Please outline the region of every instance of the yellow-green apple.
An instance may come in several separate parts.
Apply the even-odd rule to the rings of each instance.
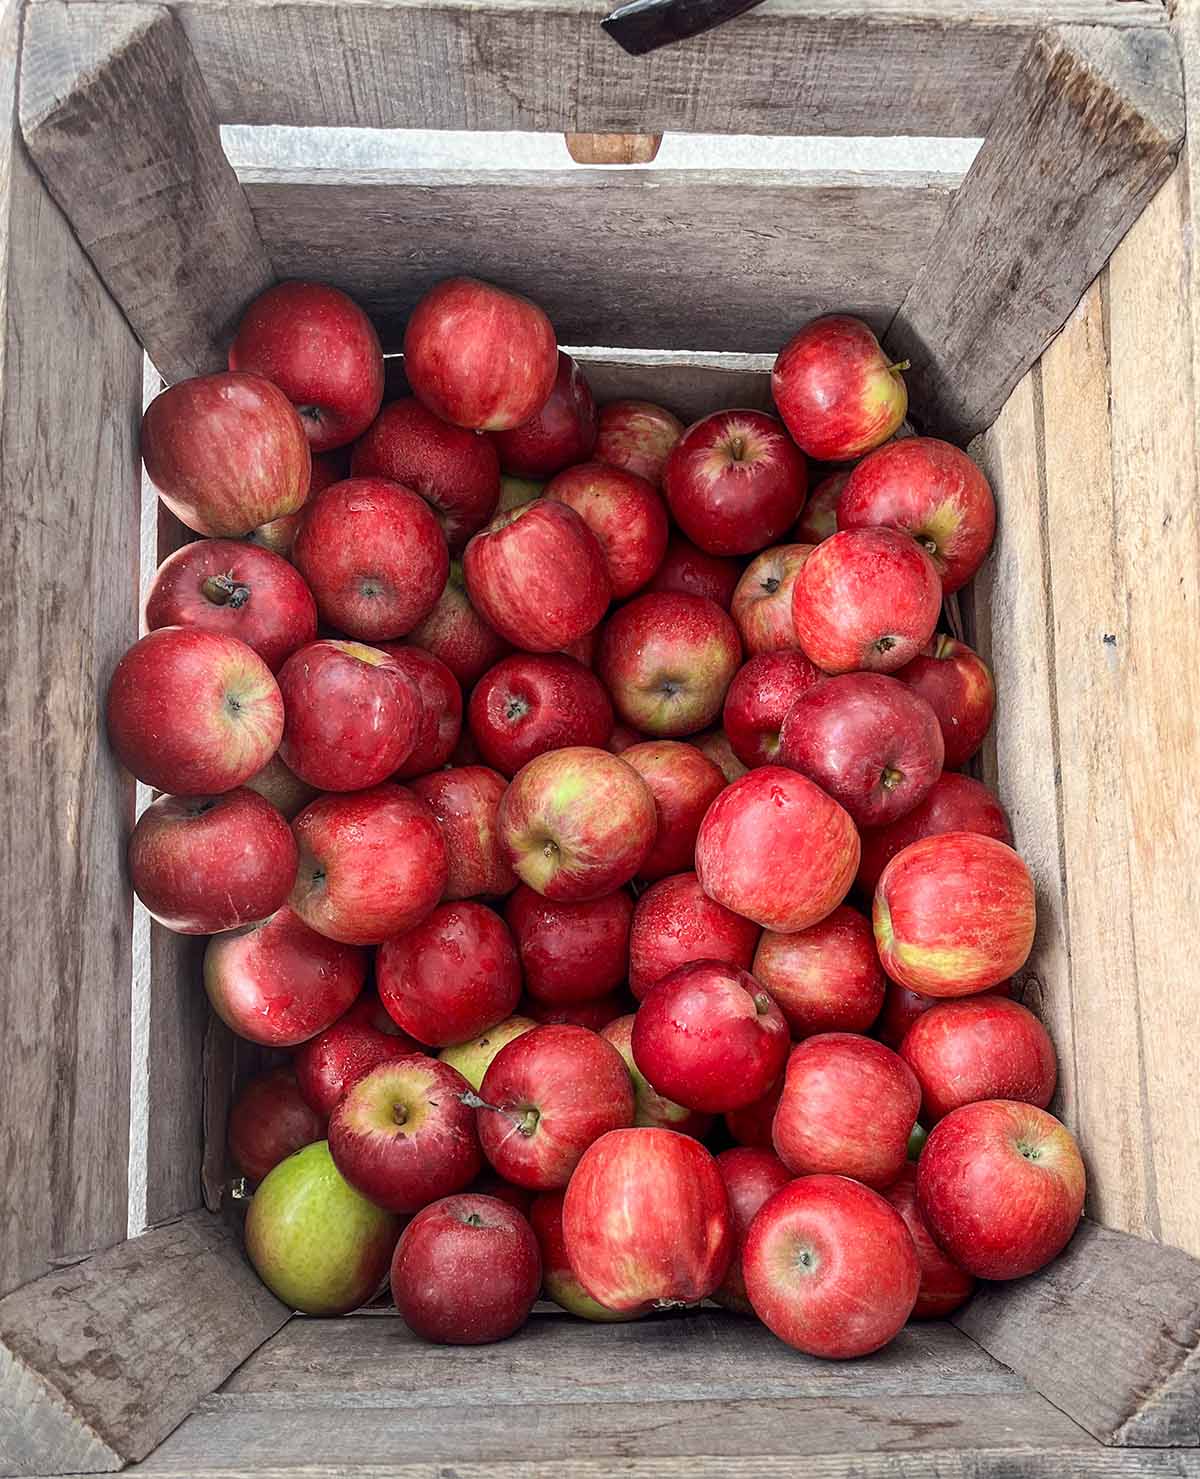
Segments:
[[[634,1086],[635,1101],[634,1126],[651,1126],[669,1129],[703,1139],[713,1124],[713,1115],[689,1109],[665,1097],[653,1087],[637,1065],[632,1052],[632,1037],[635,1014],[629,1013],[610,1021],[599,1033],[617,1049],[625,1063]]]
[[[620,758],[598,748],[570,747],[537,756],[517,773],[501,800],[497,819],[502,849],[520,880],[550,900],[576,903],[599,898],[620,888],[636,874],[655,841],[657,818],[654,796],[640,775]]]
[[[525,1216],[497,1197],[469,1192],[441,1199],[418,1213],[405,1229],[397,1245],[391,1267],[391,1289],[396,1308],[407,1325],[422,1339],[441,1344],[476,1345],[508,1338],[526,1322],[543,1281],[538,1242]]]
[[[857,885],[868,897],[872,895],[885,866],[899,851],[922,838],[949,832],[974,832],[994,838],[1010,846],[1013,840],[1007,815],[999,802],[983,784],[971,777],[944,771],[924,799],[913,810],[887,826],[862,829],[862,850]]]
[[[849,476],[849,470],[831,473],[820,480],[813,489],[799,518],[791,533],[792,539],[812,545],[817,544],[837,532],[837,508],[841,493]]]
[[[407,640],[410,645],[422,648],[443,662],[465,689],[471,687],[482,674],[510,650],[510,646],[476,611],[467,593],[461,560],[453,560],[450,565],[446,584],[429,614],[408,633]]]
[[[727,735],[723,729],[714,729],[687,741],[692,744],[704,755],[716,764],[729,784],[745,775],[749,769],[735,755]]]
[[[417,1043],[395,1028],[388,1032],[366,1020],[353,1008],[334,1024],[298,1048],[293,1059],[299,1089],[306,1102],[327,1118],[348,1089],[376,1066],[421,1053]]]
[[[1076,1142],[1065,1126],[1044,1110],[1026,1103],[1004,1100],[983,1100],[955,1109],[933,1128],[917,1166],[917,1193],[919,1209],[936,1243],[966,1272],[988,1280],[1021,1278],[1035,1272],[1059,1254],[1070,1239],[1081,1215],[1086,1189],[1086,1175]]]
[[[976,1279],[957,1265],[935,1242],[921,1213],[916,1199],[917,1167],[910,1162],[903,1168],[899,1178],[882,1193],[904,1220],[914,1244],[920,1269],[920,1287],[911,1317],[915,1319],[944,1319],[968,1299],[976,1288]]]
[[[822,920],[804,930],[788,934],[763,932],[750,968],[753,975],[772,996],[786,1018],[794,1038],[799,1039],[826,1032],[866,1032],[877,1018],[884,1003],[886,980],[878,960],[870,921],[856,909],[841,904]]]
[[[598,540],[603,549],[614,599],[625,599],[648,582],[664,559],[668,538],[668,515],[662,499],[652,483],[629,472],[595,460],[570,467],[556,475],[546,488],[544,496],[574,509]]]
[[[288,1156],[271,1171],[258,1188],[248,1210],[245,1227],[246,1253],[262,1281],[287,1307],[312,1315],[344,1314],[362,1305],[374,1295],[385,1278],[400,1229],[400,1219],[372,1203],[347,1183],[334,1165],[327,1142],[322,1139]]]
[[[408,780],[423,776],[446,764],[459,739],[463,714],[463,696],[459,683],[447,666],[425,650],[405,643],[383,643],[380,647],[400,668],[409,680],[418,703],[418,721],[417,736],[412,750],[396,772],[397,779]]]
[[[959,589],[974,575],[989,551],[995,532],[995,502],[987,479],[968,455],[945,441],[924,437],[899,439],[865,457],[852,471],[840,497],[838,507],[838,529],[889,527],[913,536],[930,554],[948,595]]]
[[[726,1276],[712,1297],[716,1303],[733,1312],[752,1316],[755,1312],[748,1299],[742,1268],[742,1248],[749,1228],[756,1214],[770,1197],[793,1179],[792,1174],[770,1150],[738,1146],[717,1154],[716,1161],[726,1188],[733,1225],[734,1253]]]
[[[698,1303],[720,1287],[733,1255],[733,1229],[727,1194],[715,1159],[695,1138],[666,1129],[646,1127],[615,1130],[596,1141],[584,1154],[568,1186],[563,1206],[563,1226],[568,1262],[585,1291],[604,1306],[625,1314]]]
[[[290,821],[306,805],[316,797],[318,791],[291,771],[276,752],[259,771],[245,781],[245,786],[263,796]]]
[[[670,536],[664,557],[658,569],[646,586],[647,592],[678,593],[706,597],[727,611],[731,608],[733,597],[742,573],[740,560],[708,554],[678,533],[673,532]]]
[[[594,455],[597,460],[631,472],[646,479],[656,486],[661,486],[663,470],[670,452],[684,432],[684,423],[663,407],[645,401],[623,400],[609,403],[600,409]]]
[[[583,1288],[573,1271],[567,1256],[562,1224],[562,1208],[566,1193],[559,1191],[541,1193],[534,1197],[528,1216],[540,1249],[542,1265],[542,1286],[547,1297],[562,1308],[580,1318],[603,1323],[619,1322],[637,1318],[636,1314],[622,1313],[610,1310],[593,1299]]]
[[[991,724],[995,706],[995,689],[990,669],[970,647],[944,634],[939,634],[905,667],[897,671],[896,676],[928,702],[937,716],[944,740],[946,769],[959,769],[978,751]]]
[[[708,807],[725,785],[725,778],[717,766],[692,745],[670,740],[638,742],[617,753],[643,777],[654,796],[657,816],[655,845],[638,870],[642,882],[651,882],[690,869],[694,860],[695,841],[701,821]]]
[[[642,894],[635,907],[629,940],[628,980],[631,992],[641,1000],[656,984],[682,966],[697,961],[715,961],[744,971],[749,969],[760,934],[759,925],[709,898],[694,872],[684,872],[659,880]]]
[[[477,1094],[488,1068],[498,1052],[510,1042],[538,1025],[532,1018],[520,1015],[513,1015],[494,1026],[475,1040],[443,1049],[437,1056],[460,1072]]]
[[[713,413],[690,426],[671,451],[664,470],[663,485],[672,516],[687,537],[710,554],[727,556],[753,553],[779,540],[792,526],[802,510],[807,492],[806,461],[777,418],[761,411],[735,409]]]
[[[283,1065],[252,1079],[240,1090],[229,1111],[228,1138],[230,1154],[239,1171],[252,1183],[260,1182],[281,1161],[296,1151],[325,1137],[325,1119],[311,1108],[299,1093],[294,1070]]]
[[[843,901],[857,870],[860,846],[857,830],[846,810],[805,777],[775,764],[757,768],[729,786],[715,799],[701,824],[696,847],[696,872],[706,895],[765,928],[785,933],[803,929],[821,920]]]
[[[793,589],[793,620],[802,650],[826,673],[837,674],[862,669],[890,673],[910,662],[932,637],[940,614],[942,597],[941,581],[928,553],[909,536],[890,529],[843,530],[816,546],[799,573]]]
[[[625,980],[634,902],[625,888],[593,900],[576,903],[550,901],[522,883],[505,903],[505,916],[516,943],[527,990],[534,999],[552,1005],[571,1005],[594,1000],[611,992]]]
[[[604,746],[613,728],[613,710],[602,684],[588,668],[574,658],[558,653],[520,653],[505,657],[480,678],[472,693],[468,711],[468,724],[485,763],[510,777],[536,755],[569,746]]]
[[[998,840],[973,833],[957,832],[928,837],[909,845],[891,859],[882,873],[875,892],[873,919],[877,947],[885,970],[891,978],[913,990],[935,997],[967,996],[996,985],[1022,968],[1032,947],[1036,925],[1035,892],[1028,870],[1014,850]]]
[[[844,1176],[806,1175],[790,1182],[766,1201],[752,1222],[742,1249],[743,1275],[750,1304],[763,1323],[785,1343],[807,1354],[828,1359],[851,1359],[879,1350],[898,1334],[912,1312],[920,1285],[920,1268],[911,1235],[899,1213],[879,1193]]]
[[[774,1119],[772,1139],[776,1153],[797,1176],[825,1173],[850,1177],[872,1187],[883,1188],[895,1180],[906,1161],[908,1137],[917,1118],[922,1094],[914,1074],[897,1054],[877,1041],[850,1032],[829,1032],[804,1039],[789,1056],[783,1092]]]
[[[727,613],[707,598],[676,593],[650,593],[639,596],[614,612],[604,627],[597,666],[619,718],[644,734],[659,737],[678,737],[701,732],[719,716],[727,689],[741,661],[741,646],[735,625]]]
[[[492,437],[504,472],[528,479],[547,479],[571,465],[585,462],[592,454],[597,439],[598,419],[594,399],[582,369],[570,356],[559,350],[555,382],[547,400],[531,418],[511,429],[493,432]]]
[[[414,780],[410,788],[430,806],[445,840],[447,857],[447,881],[443,897],[448,900],[478,897],[500,897],[511,892],[518,882],[500,847],[497,813],[508,782],[495,771],[480,765],[447,768]]]
[[[222,372],[179,381],[161,392],[147,407],[141,423],[140,449],[147,475],[164,503],[188,528],[208,537],[237,538],[270,521],[295,513],[305,503],[310,483],[311,455],[305,430],[293,406],[273,383],[256,374]]]
[[[125,653],[114,670],[107,696],[106,715],[109,738],[120,762],[142,783],[177,796],[213,796],[237,787],[259,771],[277,750],[284,726],[284,707],[278,684],[263,659],[237,638],[192,627],[163,627],[144,636]]]
[[[586,1148],[608,1131],[633,1125],[635,1103],[632,1081],[617,1048],[590,1030],[569,1024],[545,1024],[512,1040],[493,1058],[476,1097],[479,1139],[490,1164],[507,1181],[542,1192],[566,1186]]]
[[[859,319],[835,313],[812,320],[785,344],[777,357],[772,372],[772,394],[776,406],[792,437],[808,456],[823,462],[850,461],[881,445],[899,429],[907,410],[907,391],[901,373],[907,365],[890,363],[871,328]]]
[[[297,847],[286,820],[265,798],[243,787],[217,796],[160,797],[142,812],[128,843],[128,866],[133,889],[151,916],[166,928],[181,934],[214,934],[269,917],[285,903],[297,875]]]
[[[813,544],[795,543],[774,546],[765,550],[755,558],[742,574],[734,593],[730,609],[747,655],[799,649],[800,643],[795,629],[793,611],[793,592],[796,579],[813,548]]]
[[[724,731],[737,759],[750,768],[773,763],[785,763],[781,750],[781,734],[785,721],[796,702],[825,677],[801,651],[760,652],[739,669],[727,691],[723,711]]]
[[[973,998],[940,1002],[914,1022],[897,1050],[916,1076],[922,1092],[921,1120],[929,1127],[961,1105],[985,1099],[1015,1100],[1046,1108],[1054,1094],[1058,1065],[1052,1042],[1043,1024],[1021,1004],[1001,996],[985,994]]]

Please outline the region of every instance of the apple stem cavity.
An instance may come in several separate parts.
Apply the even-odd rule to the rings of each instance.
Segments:
[[[236,581],[230,573],[208,576],[202,584],[201,591],[205,598],[213,604],[239,610],[250,600],[250,588]]]
[[[881,773],[881,784],[884,790],[890,792],[896,789],[905,777],[902,772],[888,767]]]
[[[764,993],[761,992],[755,995],[753,999],[757,1015],[761,1016],[769,1013],[772,1004],[770,998]]]

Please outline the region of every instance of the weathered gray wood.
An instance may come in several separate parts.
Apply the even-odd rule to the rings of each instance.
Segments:
[[[921,270],[885,339],[893,356],[913,360],[908,382],[915,414],[929,429],[964,441],[990,425],[1012,390],[1071,312],[1084,290],[1172,169],[1184,128],[1181,73],[1169,32],[1066,26],[1049,29],[1034,41]]]
[[[1098,1439],[1115,1445],[1197,1446],[1200,1437],[1200,1261],[1181,1251],[1084,1222],[1063,1256],[1036,1276],[1013,1283],[985,1286],[953,1319],[955,1324]]]
[[[44,0],[27,11],[22,51],[21,124],[31,154],[102,278],[167,381],[224,366],[229,339],[246,303],[275,279],[235,176],[223,153],[213,107],[183,31],[172,14],[162,6],[105,4],[79,6]]]
[[[255,1348],[284,1324],[289,1313],[259,1282],[242,1255],[238,1234],[204,1212],[194,1214],[25,1286],[0,1300],[0,1416],[0,1472],[7,1474],[55,1473],[93,1466],[109,1468],[143,1457]]]
[[[771,357],[744,355],[682,356],[666,354],[607,354],[599,357],[584,353],[578,357],[599,405],[618,399],[640,399],[664,405],[687,423],[724,408],[739,407],[773,410],[770,381]]]
[[[146,1220],[152,1226],[202,1204],[202,1167],[204,1144],[204,1102],[203,1049],[210,1011],[201,976],[204,940],[175,934],[152,923],[150,943],[150,1006]]]
[[[0,7],[0,528],[0,667],[0,722],[5,759],[0,801],[0,1194],[0,1293],[125,1236],[132,908],[122,853],[133,815],[133,783],[115,764],[103,739],[103,698],[112,666],[137,634],[138,495],[136,433],[140,407],[142,352],[25,155],[16,126],[16,6]]]
[[[858,313],[882,330],[890,320],[937,235],[960,176],[919,172],[872,175],[785,172],[576,169],[561,171],[356,173],[325,171],[243,171],[241,177],[263,241],[281,277],[329,279],[359,300],[377,322],[386,347],[399,348],[406,316],[429,287],[447,275],[467,272],[528,294],[546,308],[563,343],[667,349],[774,352],[808,317],[835,308]]]

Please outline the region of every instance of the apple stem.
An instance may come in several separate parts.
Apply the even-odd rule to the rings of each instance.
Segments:
[[[509,1120],[513,1128],[510,1133],[519,1131],[527,1136],[531,1134],[536,1126],[536,1117],[530,1123],[530,1114],[536,1115],[536,1111],[530,1111],[524,1114],[519,1114],[486,1101],[472,1091],[469,1090],[460,1096],[460,1100],[468,1107],[475,1109],[485,1109],[501,1115]]]
[[[888,372],[904,372],[911,368],[911,359],[903,359],[903,360],[887,365]]]
[[[214,604],[239,610],[249,600],[251,593],[249,587],[238,583],[231,573],[210,576],[203,583],[201,589],[204,597]]]

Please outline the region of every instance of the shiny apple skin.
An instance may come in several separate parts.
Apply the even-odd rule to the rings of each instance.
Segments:
[[[944,1319],[968,1300],[976,1287],[976,1279],[956,1265],[935,1242],[920,1212],[916,1194],[917,1168],[911,1162],[902,1169],[900,1177],[882,1193],[904,1220],[914,1244],[920,1268],[920,1287],[911,1319]]]
[[[632,1081],[618,1050],[594,1032],[570,1024],[542,1025],[514,1039],[498,1053],[485,1074],[479,1095],[484,1105],[477,1109],[478,1131],[484,1154],[497,1172],[510,1182],[539,1192],[565,1188],[587,1147],[608,1131],[633,1125],[635,1105]]]
[[[654,796],[657,816],[657,826],[654,847],[639,869],[639,878],[644,882],[652,882],[690,869],[693,865],[696,835],[707,808],[727,783],[716,765],[691,745],[669,740],[638,742],[620,752],[624,760],[642,776]]]
[[[814,925],[843,901],[858,868],[860,846],[857,831],[848,813],[810,780],[778,765],[761,766],[726,788],[711,805],[701,825],[696,848],[696,870],[701,886],[711,898],[767,929],[787,933]]]
[[[907,1032],[898,1050],[917,1078],[922,1090],[922,1119],[928,1128],[961,1105],[984,1099],[1006,1099],[1048,1108],[1056,1086],[1057,1060],[1053,1045],[1044,1025],[1021,1004],[1001,996],[986,994],[975,997],[941,1002],[919,1016]]]
[[[451,562],[447,580],[433,610],[407,634],[407,643],[427,651],[444,663],[464,689],[468,689],[492,666],[511,650],[510,646],[484,619],[475,609],[467,593],[461,562],[457,560]]]
[[[800,571],[793,590],[793,620],[802,650],[826,673],[837,674],[860,670],[891,673],[909,663],[933,636],[941,611],[942,585],[929,555],[908,536],[882,528],[839,532],[817,546]]]
[[[812,490],[799,519],[791,532],[792,539],[809,545],[816,545],[837,532],[837,510],[841,492],[849,476],[849,470],[832,472],[820,480]]]
[[[613,991],[625,978],[634,901],[624,889],[591,901],[576,903],[552,902],[522,883],[508,899],[504,914],[514,937],[529,995],[550,1005],[572,1005],[597,999]]]
[[[570,746],[604,747],[613,728],[613,710],[603,686],[590,670],[574,658],[562,654],[518,653],[501,660],[482,677],[471,694],[467,720],[485,763],[511,778],[521,767],[542,753]]]
[[[498,810],[507,785],[503,776],[485,766],[461,766],[438,771],[413,781],[410,788],[431,807],[446,842],[448,872],[444,898],[450,900],[481,896],[497,898],[512,892],[518,881],[502,852],[498,830]]]
[[[749,968],[761,932],[757,924],[707,897],[695,873],[687,872],[661,879],[642,894],[635,907],[629,941],[629,987],[635,996],[642,1000],[656,984],[682,966],[698,961],[718,962],[746,972]]]
[[[460,552],[466,541],[495,515],[500,492],[500,466],[492,440],[444,421],[411,396],[387,404],[352,450],[351,476],[389,479],[419,494],[431,508],[452,553]]]
[[[909,845],[888,863],[877,884],[873,912],[875,936],[883,967],[891,978],[920,993],[940,997],[966,996],[988,989],[1016,973],[1023,966],[1032,947],[1036,925],[1036,903],[1033,883],[1021,858],[1003,843],[977,834],[960,832],[928,837]]]
[[[899,428],[907,411],[907,391],[899,368],[892,368],[875,335],[863,321],[847,315],[828,315],[809,322],[780,351],[772,371],[772,394],[776,406],[792,437],[808,456],[822,462],[843,462],[858,458],[888,440]]]
[[[783,1093],[774,1119],[773,1149],[796,1175],[830,1174],[849,1177],[881,1190],[897,1178],[906,1162],[908,1138],[920,1109],[920,1088],[911,1070],[897,1054],[876,1041],[850,1032],[816,1034],[800,1043],[789,1058]]]
[[[748,657],[763,653],[800,650],[800,643],[794,624],[793,593],[796,580],[814,545],[802,543],[775,545],[756,556],[741,576],[736,587],[730,609]]]
[[[406,325],[403,345],[405,373],[416,396],[428,409],[445,421],[474,431],[504,431],[531,420],[547,401],[554,387],[558,369],[558,349],[553,327],[544,312],[530,300],[474,278],[458,277],[440,282],[415,305]]]
[[[243,1086],[230,1109],[228,1135],[230,1154],[239,1171],[252,1183],[260,1182],[283,1159],[307,1145],[323,1139],[325,1134],[325,1119],[314,1111],[300,1095],[293,1069],[284,1066],[256,1076]]]
[[[943,634],[938,634],[914,660],[898,671],[895,676],[928,702],[937,716],[945,746],[945,767],[957,770],[978,752],[991,725],[995,707],[995,688],[990,669],[971,648]]]
[[[655,985],[644,998],[635,1018],[631,1047],[638,1067],[657,1092],[689,1109],[714,1114],[741,1108],[764,1096],[784,1066],[790,1039],[786,1021],[769,994],[747,973],[716,962],[701,961],[682,966]]]
[[[707,554],[677,532],[671,531],[663,561],[645,588],[646,592],[675,593],[699,596],[709,599],[726,611],[731,609],[734,594],[742,573],[742,561]]]
[[[647,583],[661,564],[666,551],[669,529],[666,505],[652,484],[632,473],[595,461],[568,467],[552,479],[543,496],[573,508],[596,537],[604,553],[614,599],[625,599]]]
[[[770,1150],[739,1146],[722,1152],[715,1157],[729,1197],[735,1244],[734,1255],[725,1278],[712,1297],[716,1303],[735,1313],[754,1316],[754,1311],[747,1296],[742,1267],[742,1249],[749,1227],[757,1213],[770,1197],[793,1179],[792,1174]]]
[[[807,495],[807,465],[779,419],[760,411],[737,409],[717,412],[691,425],[673,448],[663,473],[663,487],[673,518],[689,539],[710,554],[725,556],[750,554],[778,541],[797,520]]]
[[[649,1126],[670,1129],[702,1140],[713,1125],[713,1115],[688,1109],[658,1093],[637,1066],[632,1049],[632,1037],[635,1013],[627,1013],[613,1020],[600,1029],[600,1034],[617,1049],[625,1063],[634,1086],[635,1100],[634,1127]]]
[[[554,385],[546,402],[529,420],[509,430],[494,432],[491,437],[505,473],[528,479],[547,479],[569,466],[587,461],[591,457],[598,433],[598,414],[586,376],[573,358],[560,350]]]
[[[792,934],[763,933],[750,969],[754,977],[773,997],[797,1040],[824,1032],[866,1032],[876,1020],[884,1004],[886,980],[877,956],[870,920],[853,908],[842,904],[817,924]]]
[[[418,1054],[421,1050],[414,1040],[399,1032],[386,1032],[355,1018],[352,1011],[299,1047],[292,1058],[301,1096],[314,1111],[327,1118],[348,1089],[362,1077],[381,1064]]]
[[[413,748],[396,772],[398,780],[409,780],[424,776],[446,764],[459,740],[463,715],[463,695],[458,681],[447,666],[424,649],[401,643],[382,643],[380,647],[402,670],[411,683],[418,705],[417,736]]]
[[[609,1310],[588,1295],[574,1274],[567,1256],[562,1224],[562,1209],[566,1194],[560,1191],[541,1193],[533,1198],[529,1219],[538,1241],[542,1262],[542,1283],[545,1296],[576,1317],[597,1322],[608,1323],[625,1321],[638,1316]]]
[[[609,403],[599,410],[598,433],[593,455],[598,460],[626,470],[646,479],[656,486],[661,486],[663,470],[670,452],[685,430],[683,422],[666,409],[653,403],[635,400],[622,400]]]
[[[325,1030],[354,1005],[365,983],[369,958],[364,950],[327,939],[311,929],[286,905],[264,921],[213,937],[206,947],[203,966],[204,984],[214,1011],[239,1037],[273,1048],[295,1047]]]
[[[1007,815],[1000,803],[982,783],[970,777],[944,771],[922,802],[900,819],[885,827],[861,829],[862,849],[857,885],[867,896],[871,896],[887,863],[909,844],[925,837],[960,831],[976,832],[1012,846],[1013,838]]]
[[[723,712],[724,731],[737,758],[749,768],[776,763],[785,763],[781,753],[781,735],[785,721],[797,701],[826,678],[803,653],[798,651],[775,651],[751,657],[739,670],[727,691]]]

